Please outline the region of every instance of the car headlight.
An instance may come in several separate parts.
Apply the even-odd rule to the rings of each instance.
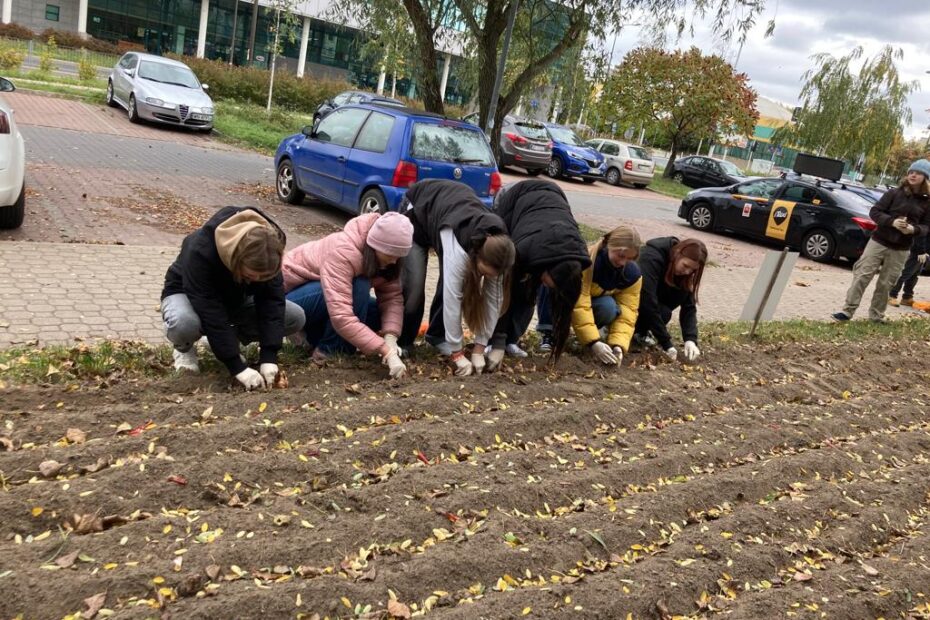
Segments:
[[[168,103],[160,99],[151,97],[147,97],[145,100],[147,104],[158,107],[172,109],[175,107],[174,104]]]
[[[214,112],[214,109],[211,107],[202,107],[200,111],[204,114],[211,114],[211,116]]]

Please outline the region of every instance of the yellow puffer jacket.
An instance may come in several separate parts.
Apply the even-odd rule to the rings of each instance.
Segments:
[[[605,290],[593,281],[593,266],[584,271],[581,294],[574,308],[572,316],[572,326],[576,336],[581,345],[586,346],[600,339],[599,331],[595,323],[592,307],[592,299],[607,295],[612,296],[620,310],[619,316],[610,324],[607,342],[610,346],[619,346],[627,353],[637,320],[642,282],[641,277],[628,287],[621,289]]]

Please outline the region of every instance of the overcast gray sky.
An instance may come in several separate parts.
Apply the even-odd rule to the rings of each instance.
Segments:
[[[904,57],[897,65],[904,80],[918,80],[922,88],[910,97],[914,123],[904,131],[909,138],[925,136],[930,119],[930,74],[930,33],[925,25],[930,24],[930,3],[925,0],[779,0],[767,0],[765,12],[747,38],[736,69],[748,74],[753,87],[762,95],[792,105],[797,105],[802,73],[813,66],[810,56],[822,51],[841,57],[860,44],[864,49],[866,58],[873,56],[886,44],[903,49]],[[738,40],[726,45],[716,41],[707,27],[697,24],[693,38],[687,35],[679,42],[669,41],[668,47],[688,47],[695,44],[706,53],[719,53],[732,62],[737,58]],[[627,51],[643,43],[643,34],[633,26],[621,32],[615,47],[614,62],[619,63]],[[767,23],[772,16],[776,21],[775,35],[767,39],[763,38]],[[607,40],[608,51],[612,40]]]

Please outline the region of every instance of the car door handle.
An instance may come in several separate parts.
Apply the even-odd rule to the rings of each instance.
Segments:
[[[341,163],[345,163],[347,160],[348,159],[344,156],[339,156],[338,158],[337,156],[337,161]]]

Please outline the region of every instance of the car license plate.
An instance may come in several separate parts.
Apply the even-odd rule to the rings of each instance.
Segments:
[[[531,150],[538,151],[542,151],[547,150],[545,149],[547,148],[542,145],[532,145]]]
[[[211,115],[196,113],[191,115],[191,119],[196,120],[207,121],[212,119]]]
[[[641,164],[637,166],[639,170],[648,170],[650,166]]]
[[[589,170],[589,174],[601,174],[601,171],[599,167],[591,167]]]

